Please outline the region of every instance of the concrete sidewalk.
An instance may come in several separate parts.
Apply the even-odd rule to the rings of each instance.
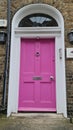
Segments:
[[[2,117],[0,117],[0,130],[73,130],[73,124],[70,124],[70,121],[62,116],[63,115],[49,114],[45,113],[47,114],[38,113],[40,114],[20,114],[14,115],[8,118]]]

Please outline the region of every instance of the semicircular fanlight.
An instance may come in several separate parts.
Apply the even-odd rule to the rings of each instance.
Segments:
[[[54,26],[52,27],[58,26],[58,24],[56,20],[52,17],[46,14],[40,13],[34,13],[36,14],[32,14],[25,17],[21,20],[18,26],[19,27],[51,27]]]

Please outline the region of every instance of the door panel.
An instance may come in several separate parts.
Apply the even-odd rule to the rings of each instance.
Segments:
[[[50,103],[50,102],[52,99],[52,92],[51,85],[49,85],[47,81],[47,83],[43,82],[45,83],[42,82],[40,85],[40,103]]]
[[[25,42],[22,42],[21,49],[22,52],[21,53],[23,60],[21,65],[23,69],[22,72],[26,73],[24,72],[28,73],[26,72],[30,73],[34,72],[34,66],[35,68],[34,63],[34,58],[35,44],[33,43],[33,39],[31,42],[26,40]],[[31,65],[29,64],[31,63]],[[30,65],[30,68],[29,66]]]
[[[22,39],[21,42],[21,47],[20,68],[20,78],[19,95],[19,101],[18,110],[21,111],[56,111],[56,101],[55,84],[55,40],[53,39]]]

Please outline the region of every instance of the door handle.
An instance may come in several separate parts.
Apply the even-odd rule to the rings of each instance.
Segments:
[[[37,57],[40,56],[40,52],[36,52],[36,54],[35,54]]]
[[[50,80],[54,80],[54,76],[50,76]]]

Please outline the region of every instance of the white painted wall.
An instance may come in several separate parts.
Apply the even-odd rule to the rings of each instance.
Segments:
[[[10,62],[10,68],[9,81],[8,98],[8,103],[7,116],[10,116],[11,113],[17,113],[18,111],[18,105],[19,87],[19,80],[20,62],[20,43],[21,37],[26,38],[36,38],[38,36],[42,38],[45,37],[45,38],[54,37],[55,39],[55,50],[56,68],[56,101],[57,113],[63,113],[66,118],[67,116],[67,112],[66,107],[67,109],[66,102],[66,92],[65,75],[65,66],[64,43],[64,22],[63,18],[61,14],[58,10],[53,7],[46,4],[31,4],[29,5],[24,7],[19,10],[14,16],[12,23],[11,43],[11,47]],[[22,18],[34,12],[35,13],[45,13],[55,18],[58,24],[58,28],[34,28],[20,28],[19,30],[18,25]],[[62,59],[59,58],[59,51],[60,47],[62,50]]]

